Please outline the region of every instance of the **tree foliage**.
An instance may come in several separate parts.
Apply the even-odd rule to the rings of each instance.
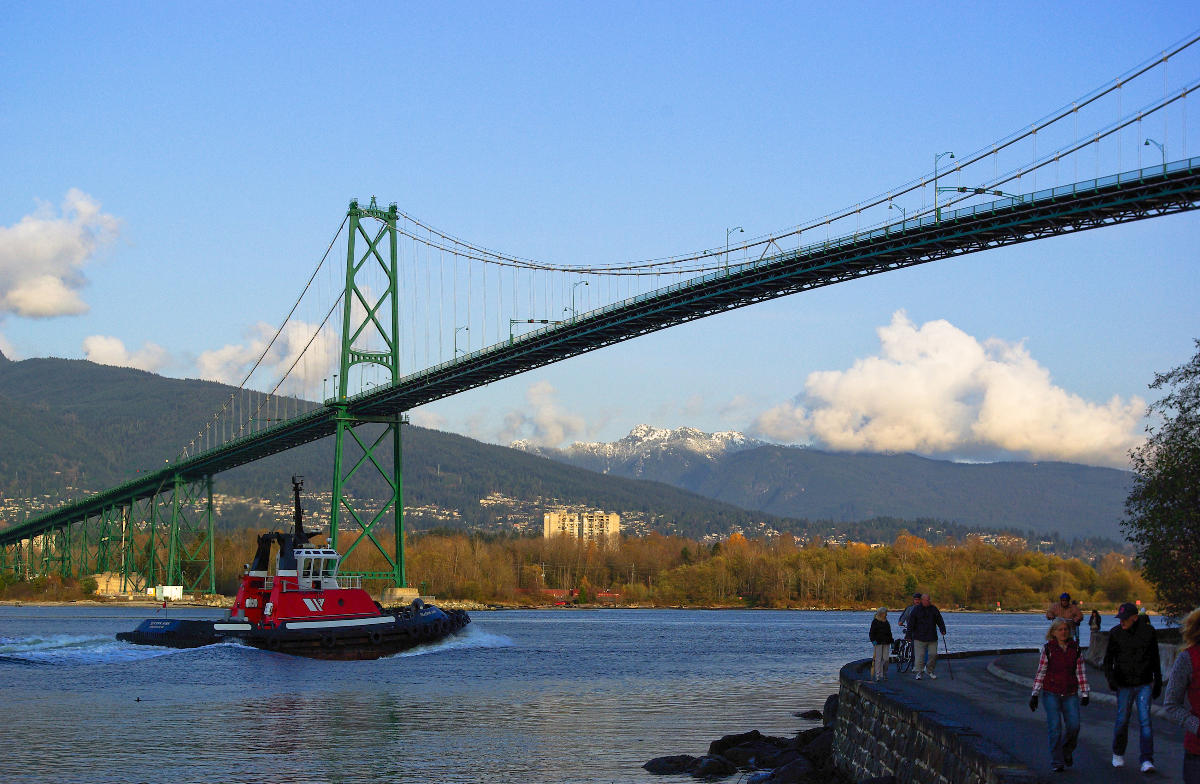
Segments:
[[[1112,552],[1090,563],[1019,548],[997,547],[973,537],[954,544],[930,545],[921,538],[902,534],[894,545],[828,544],[816,538],[803,543],[789,535],[767,538],[731,537],[719,547],[707,547],[695,540],[654,534],[644,537],[623,537],[618,549],[608,550],[565,537],[551,538],[469,534],[451,531],[410,536],[407,545],[409,583],[441,598],[512,604],[544,604],[552,600],[542,589],[579,591],[579,601],[595,600],[598,592],[618,593],[620,603],[652,606],[873,608],[882,605],[897,608],[907,604],[914,589],[933,594],[939,606],[978,609],[1040,609],[1065,590],[1089,606],[1113,607],[1127,600],[1153,601],[1153,592],[1129,557]],[[230,593],[235,589],[241,559],[252,545],[254,532],[217,537],[218,589]],[[358,566],[369,569],[384,568],[375,554]]]
[[[447,531],[409,535],[406,546],[408,583],[440,598],[492,603],[540,605],[556,601],[563,591],[574,590],[578,601],[652,606],[815,608],[874,608],[881,605],[900,609],[915,590],[931,593],[941,608],[994,609],[1041,609],[1064,590],[1090,607],[1112,607],[1129,600],[1154,601],[1154,592],[1130,557],[1116,552],[1086,561],[1010,546],[994,546],[974,537],[951,543],[933,544],[903,532],[892,545],[836,544],[814,537],[802,542],[791,535],[757,538],[736,535],[713,545],[677,536],[622,537],[618,549],[607,549],[562,536],[550,538]],[[220,530],[214,537],[217,592],[232,596],[248,556],[254,550],[258,530]],[[20,582],[0,571],[0,599],[83,599],[96,589],[91,578],[72,580],[53,575]],[[388,567],[376,549],[361,547],[347,567],[377,572]],[[385,533],[379,540],[385,551],[391,551],[392,542]],[[148,534],[137,535],[137,547],[148,546]]]
[[[1128,539],[1134,544],[1146,578],[1157,590],[1161,608],[1167,614],[1178,617],[1200,604],[1200,340],[1196,340],[1197,353],[1185,364],[1157,376],[1149,388],[1168,392],[1147,409],[1153,423],[1147,427],[1148,438],[1143,446],[1130,452],[1135,481],[1126,502],[1126,516],[1122,526]]]

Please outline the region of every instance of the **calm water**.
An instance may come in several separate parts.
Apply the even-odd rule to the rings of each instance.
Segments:
[[[393,780],[440,782],[675,782],[691,778],[652,777],[639,767],[651,757],[681,753],[700,754],[719,735],[757,729],[769,734],[788,734],[812,725],[791,715],[796,711],[819,706],[836,688],[838,668],[849,660],[869,657],[869,613],[838,612],[629,610],[480,612],[459,639],[372,662],[323,662],[269,653],[231,643],[184,651],[135,646],[112,638],[155,610],[112,608],[0,607],[0,702],[7,712],[0,724],[4,782],[373,782]],[[1037,646],[1047,623],[1033,615],[948,614],[951,650]],[[212,617],[212,611],[171,610],[171,617]]]

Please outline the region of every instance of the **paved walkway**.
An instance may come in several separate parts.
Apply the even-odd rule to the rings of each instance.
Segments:
[[[1089,706],[1081,708],[1081,733],[1074,766],[1062,774],[1051,774],[1045,713],[1040,705],[1036,713],[1029,711],[1028,702],[1039,653],[1021,653],[978,655],[951,659],[939,658],[936,668],[937,679],[916,681],[911,672],[900,676],[891,665],[888,680],[876,685],[881,692],[901,695],[909,704],[928,705],[930,711],[970,727],[1018,760],[1047,782],[1100,784],[1127,782],[1182,782],[1183,729],[1160,716],[1153,716],[1156,774],[1147,775],[1139,773],[1139,745],[1136,712],[1131,720],[1125,768],[1115,770],[1111,765],[1112,726],[1115,716],[1115,696],[1108,692],[1102,672],[1089,666],[1088,677],[1093,690]]]

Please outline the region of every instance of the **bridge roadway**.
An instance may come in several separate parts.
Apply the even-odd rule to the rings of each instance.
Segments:
[[[1107,689],[1102,671],[1088,664],[1088,680],[1093,692],[1089,706],[1080,708],[1081,734],[1073,765],[1065,774],[1052,774],[1045,713],[1040,705],[1035,713],[1027,708],[1039,655],[1036,651],[994,655],[968,655],[964,658],[939,658],[935,668],[936,680],[915,680],[913,673],[897,674],[892,664],[887,679],[875,686],[881,693],[889,694],[918,709],[939,723],[963,728],[962,732],[978,734],[1032,772],[1040,782],[1076,781],[1099,782],[1180,782],[1183,756],[1183,729],[1160,715],[1152,716],[1157,773],[1152,777],[1140,773],[1137,713],[1131,718],[1125,768],[1116,769],[1111,766],[1111,746],[1116,697]],[[862,678],[869,678],[870,661],[863,661]]]
[[[104,509],[148,498],[170,487],[176,476],[197,480],[334,434],[339,417],[359,421],[385,421],[421,405],[574,356],[672,326],[774,298],[941,259],[1073,232],[1193,210],[1200,206],[1200,158],[1193,158],[954,210],[942,210],[940,220],[929,214],[770,256],[596,309],[562,324],[539,329],[407,376],[397,383],[325,405],[293,419],[170,464],[161,469],[0,531],[0,547],[100,515]]]

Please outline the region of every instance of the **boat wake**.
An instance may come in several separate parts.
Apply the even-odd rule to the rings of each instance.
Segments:
[[[512,647],[514,643],[510,638],[486,631],[474,625],[469,625],[461,632],[443,639],[401,652],[386,658],[397,658],[426,655],[450,650]]]
[[[28,665],[101,664],[137,661],[180,652],[174,649],[130,645],[117,641],[110,636],[57,634],[41,636],[12,637],[0,636],[0,662]]]

